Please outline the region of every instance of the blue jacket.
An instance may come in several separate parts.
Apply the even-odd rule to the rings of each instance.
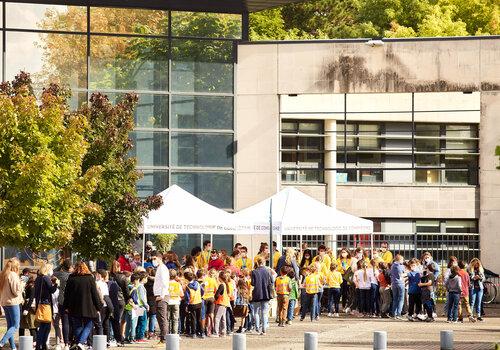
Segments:
[[[419,272],[415,271],[410,271],[408,274],[408,293],[411,294],[420,294],[422,289],[418,286],[418,282],[419,284],[421,278],[421,274]]]
[[[188,289],[187,287],[185,291],[184,300],[187,302],[185,303],[189,303],[190,297],[190,289],[197,290],[200,288],[201,296],[203,296],[204,292],[203,288],[202,287],[198,281],[194,280],[188,284]]]
[[[271,299],[270,289],[272,288],[272,278],[271,274],[266,267],[261,266],[251,272],[251,285],[254,287],[252,291],[252,302],[267,301]]]
[[[402,277],[401,276],[404,272],[404,265],[398,262],[394,262],[391,267],[391,274],[390,272],[391,280],[391,284],[394,285],[404,285],[404,281]]]

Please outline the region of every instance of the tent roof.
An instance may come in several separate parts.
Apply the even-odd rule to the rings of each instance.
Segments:
[[[233,234],[237,233],[239,222],[230,214],[203,201],[176,185],[172,186],[158,194],[163,198],[163,205],[157,210],[150,211],[148,217],[143,218],[144,229],[144,233],[153,234],[157,233],[186,234]]]
[[[360,218],[346,213],[324,204],[300,191],[293,187],[287,187],[276,194],[258,203],[239,212],[233,215],[246,222],[252,222],[254,227],[254,232],[261,233],[269,232],[269,224],[270,206],[272,202],[273,231],[280,232],[283,234],[304,235],[323,234],[365,234],[373,232],[373,222],[369,220]]]

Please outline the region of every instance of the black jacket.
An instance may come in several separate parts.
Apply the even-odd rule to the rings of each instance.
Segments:
[[[254,287],[252,291],[252,302],[264,301],[268,301],[272,298],[270,292],[272,285],[272,278],[270,273],[266,267],[261,266],[257,268],[251,272],[251,285]]]
[[[97,315],[98,310],[101,310],[103,306],[97,289],[95,280],[93,276],[89,274],[87,275],[79,275],[71,274],[68,279],[66,285],[64,299],[64,309],[67,310],[70,316],[90,318],[97,318],[98,314]]]
[[[41,304],[52,305],[52,295],[57,289],[57,285],[53,285],[49,276],[43,275],[39,275],[35,281],[35,295],[36,305]]]
[[[128,283],[126,276],[123,273],[119,272],[117,273],[113,273],[109,276],[118,284],[122,292],[123,300],[124,300],[126,304],[130,298],[129,294]]]

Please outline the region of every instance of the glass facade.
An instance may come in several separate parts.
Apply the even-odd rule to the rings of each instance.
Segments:
[[[5,53],[3,65],[3,80],[12,80],[20,70],[31,72],[37,93],[51,81],[71,87],[73,94],[71,106],[75,108],[87,101],[90,93],[97,91],[105,93],[114,102],[125,93],[133,91],[139,94],[139,103],[134,115],[136,128],[131,137],[134,147],[129,155],[137,157],[138,167],[145,174],[138,184],[140,197],[155,194],[175,183],[208,202],[227,210],[233,210],[234,138],[234,78],[235,42],[241,38],[242,24],[240,15],[135,9],[31,4],[0,2],[4,14],[2,42]]]
[[[103,92],[114,102],[127,92],[136,92],[140,98],[135,113],[135,130],[131,136],[134,147],[129,154],[138,158],[138,167],[145,175],[137,184],[140,197],[159,193],[172,184],[176,184],[214,205],[231,212],[234,208],[234,77],[235,45],[242,35],[242,15],[169,11],[123,8],[108,8],[0,2],[0,6],[4,15],[1,22],[2,68],[2,81],[11,80],[22,70],[31,74],[36,94],[41,92],[44,86],[54,82],[70,87],[73,94],[70,103],[73,109],[87,101],[92,92]]]

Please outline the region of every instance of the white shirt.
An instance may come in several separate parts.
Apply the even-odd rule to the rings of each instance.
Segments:
[[[109,291],[108,284],[102,280],[98,280],[100,281],[96,281],[96,284],[100,291],[102,296],[109,296]]]
[[[366,280],[365,277],[365,272],[362,268],[354,273],[355,277],[358,284],[358,288],[361,289],[370,289],[371,287],[371,281],[373,280],[374,276],[373,269],[367,267],[366,272]]]
[[[169,295],[169,288],[170,274],[168,269],[165,264],[161,262],[157,268],[154,282],[153,287],[153,292],[155,296],[159,297],[164,298]]]

